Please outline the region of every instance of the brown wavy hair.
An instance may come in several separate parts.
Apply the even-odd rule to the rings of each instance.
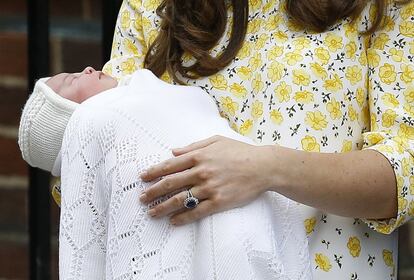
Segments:
[[[248,24],[249,5],[248,0],[232,0],[233,19],[231,33],[227,47],[216,57],[210,55],[210,50],[215,46],[225,33],[228,17],[227,13],[228,9],[224,0],[163,0],[156,12],[161,21],[159,34],[147,52],[144,63],[146,68],[150,70],[159,77],[166,71],[178,84],[183,82],[177,77],[177,73],[186,78],[198,78],[212,75],[218,72],[228,65],[235,57],[242,46],[245,38]],[[292,19],[301,25],[318,32],[322,32],[339,20],[348,17],[356,19],[370,0],[281,0],[286,2],[287,12]],[[370,34],[380,27],[388,8],[388,0],[374,0],[377,6],[375,19],[370,28],[366,33]],[[183,65],[183,53],[188,53],[196,60],[192,65]],[[407,3],[411,0],[400,0],[399,3]]]

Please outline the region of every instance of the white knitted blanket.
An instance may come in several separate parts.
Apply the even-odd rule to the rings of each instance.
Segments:
[[[62,194],[59,254],[60,279],[195,279],[238,279],[311,279],[307,240],[302,218],[295,202],[274,193],[267,192],[251,203],[243,207],[212,215],[192,224],[176,227],[169,224],[168,219],[152,219],[147,215],[148,206],[139,202],[139,194],[152,184],[142,182],[138,175],[146,168],[172,156],[170,150],[218,134],[252,144],[252,141],[234,132],[220,116],[214,101],[202,90],[190,87],[173,86],[160,81],[149,71],[143,70],[134,74],[129,85],[105,92],[86,101],[74,112],[65,133],[62,149]]]

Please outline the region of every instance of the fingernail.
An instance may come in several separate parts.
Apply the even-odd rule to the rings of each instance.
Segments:
[[[154,217],[156,213],[155,209],[152,209],[148,211],[148,214],[152,217]]]
[[[142,178],[147,176],[149,174],[147,173],[149,172],[145,171],[141,173],[140,176]]]
[[[145,193],[141,195],[140,196],[139,198],[141,202],[146,202],[147,196]]]
[[[176,225],[176,220],[174,219],[170,219],[170,222],[172,225]]]

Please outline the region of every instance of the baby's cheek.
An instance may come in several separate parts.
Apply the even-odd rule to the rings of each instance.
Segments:
[[[73,89],[69,88],[64,88],[66,89],[61,90],[58,94],[62,97],[69,100],[77,103],[81,103],[82,102],[80,97],[77,91]]]

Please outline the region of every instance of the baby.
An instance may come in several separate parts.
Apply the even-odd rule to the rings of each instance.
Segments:
[[[21,119],[19,130],[19,137],[18,141],[22,154],[23,159],[30,165],[50,172],[55,176],[60,176],[60,165],[53,167],[60,151],[64,132],[70,117],[80,103],[104,91],[120,86],[126,85],[130,77],[126,77],[118,81],[112,77],[94,69],[88,65],[82,72],[76,73],[61,73],[49,78],[45,78],[39,79],[35,85],[34,90],[24,108]]]
[[[62,201],[59,242],[59,263],[60,279],[149,279],[214,279],[310,279],[310,266],[303,220],[294,209],[293,202],[275,193],[265,193],[248,205],[212,215],[191,224],[172,228],[167,217],[153,220],[146,215],[149,207],[138,202],[139,194],[152,183],[143,183],[137,175],[147,168],[171,156],[170,147],[184,146],[217,134],[253,144],[251,140],[236,133],[220,115],[214,100],[198,87],[170,85],[160,80],[148,70],[140,70],[118,82],[107,75],[88,66],[83,72],[72,74],[62,73],[51,78],[39,80],[23,111],[19,132],[19,143],[25,160],[30,164],[52,172],[56,176],[62,171]]]
[[[97,71],[93,68],[89,66],[79,73],[60,73],[47,80],[46,83],[52,90],[62,97],[77,103],[81,103],[91,97],[108,89],[115,88],[118,84],[117,80],[112,77],[107,75],[100,71]]]

